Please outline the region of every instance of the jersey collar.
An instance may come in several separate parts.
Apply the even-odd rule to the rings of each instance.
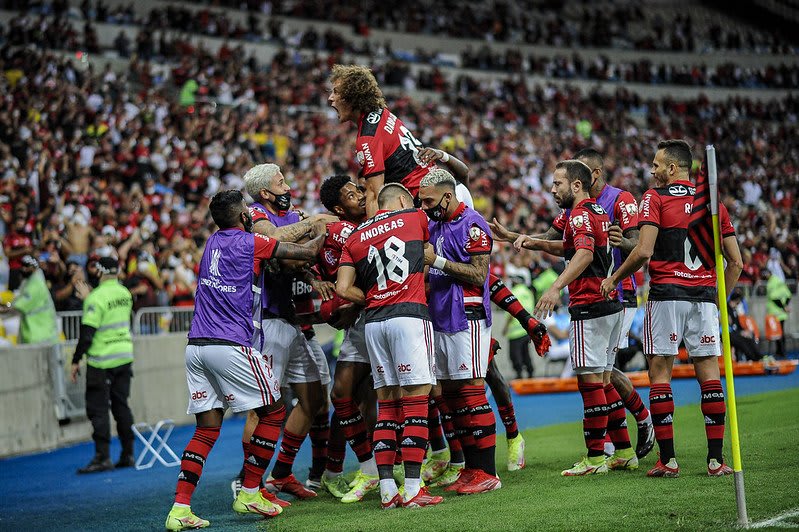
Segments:
[[[452,216],[447,220],[445,221],[449,222],[457,218],[464,212],[466,208],[466,204],[462,202],[459,202],[459,204],[455,211],[454,211]]]
[[[594,199],[589,197],[589,198],[584,199],[582,200],[574,207],[575,209],[585,205],[585,204],[590,203],[595,203],[595,201]]]

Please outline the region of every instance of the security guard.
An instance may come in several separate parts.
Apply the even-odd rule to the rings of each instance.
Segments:
[[[55,344],[58,339],[58,331],[55,307],[43,273],[36,258],[30,255],[26,255],[21,259],[22,265],[20,270],[23,280],[18,292],[12,303],[8,304],[0,310],[4,312],[18,312],[21,316],[19,339],[20,344],[44,343]]]
[[[87,366],[86,399],[87,414],[93,426],[93,439],[95,443],[95,456],[86,467],[79,469],[77,473],[91,473],[113,469],[109,451],[110,439],[109,402],[122,446],[122,452],[116,468],[134,466],[133,448],[134,436],[132,431],[133,419],[128,403],[132,374],[133,348],[130,326],[132,309],[132,295],[118,280],[118,260],[111,257],[102,257],[95,264],[100,279],[98,286],[85,298],[79,339],[72,361],[72,381],[76,383],[79,370],[79,363],[84,354],[88,354]]]

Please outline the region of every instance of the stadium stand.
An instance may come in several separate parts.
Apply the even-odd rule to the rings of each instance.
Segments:
[[[696,55],[689,54],[682,68],[650,59],[625,64],[562,51],[557,57],[507,52],[503,57],[463,51],[459,65],[507,69],[510,62],[545,79],[535,85],[517,77],[487,78],[472,70],[435,66],[413,71],[410,62],[390,58],[390,46],[354,45],[345,36],[309,26],[298,34],[283,29],[289,19],[276,19],[270,28],[262,11],[255,13],[168,4],[158,8],[85,2],[78,8],[59,3],[34,5],[31,12],[9,14],[2,57],[10,105],[3,109],[3,223],[8,228],[20,216],[34,239],[54,290],[62,289],[59,308],[70,309],[70,263],[84,263],[89,253],[120,253],[140,294],[140,306],[190,304],[199,251],[210,230],[204,214],[208,196],[222,187],[239,187],[241,173],[253,162],[271,158],[286,166],[295,188],[295,204],[310,212],[319,209],[317,191],[321,178],[334,172],[354,172],[350,134],[328,120],[325,86],[329,65],[351,53],[367,54],[382,85],[431,91],[426,102],[400,95],[390,102],[415,129],[420,140],[461,155],[473,167],[476,206],[485,214],[530,231],[545,227],[556,210],[546,187],[553,162],[590,144],[604,150],[613,180],[639,196],[646,185],[652,148],[658,138],[683,135],[698,145],[724,137],[731,149],[720,151],[724,200],[733,214],[749,267],[741,283],[754,285],[775,251],[792,286],[799,275],[796,211],[791,207],[796,191],[796,99],[792,96],[768,98],[758,87],[796,87],[797,65],[743,69],[727,63],[710,69],[690,66]],[[652,83],[751,87],[752,99],[733,96],[711,101],[696,91],[691,99],[646,98],[620,84],[611,92],[554,84],[554,78],[582,78]],[[761,52],[791,52],[789,44],[752,32],[737,47],[723,39],[712,48]],[[96,61],[111,49],[121,58],[133,55],[126,73]],[[110,44],[94,22],[134,24],[115,31]],[[633,6],[613,17],[651,29],[658,25],[640,22]],[[253,52],[250,41],[278,42],[273,56]],[[232,38],[209,46],[188,35],[193,32]],[[718,19],[709,16],[695,32],[698,41],[705,39]],[[519,40],[510,36],[496,41],[550,43],[549,37]],[[298,54],[295,47],[334,51],[329,54]],[[387,15],[365,23],[391,29]],[[310,12],[281,12],[277,2],[272,13],[308,17]],[[70,56],[42,51],[42,47],[74,51]],[[342,21],[353,24],[345,9],[334,9]],[[588,44],[626,48],[614,39],[610,44],[588,40]],[[438,33],[417,25],[404,31]],[[545,258],[530,256],[531,263],[548,266]],[[566,22],[586,16],[563,13]],[[706,50],[706,44],[675,49]],[[154,31],[167,25],[181,32]],[[143,248],[142,253],[128,254],[130,247]],[[578,41],[553,40],[565,46]]]

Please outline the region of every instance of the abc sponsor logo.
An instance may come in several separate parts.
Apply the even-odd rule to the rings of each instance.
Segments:
[[[384,366],[382,365],[378,365],[376,369],[377,373],[382,374],[384,374]]]
[[[411,371],[412,366],[409,364],[398,364],[397,367],[398,372],[403,373],[407,373]]]
[[[715,344],[716,340],[715,335],[703,335],[700,339],[700,344]]]
[[[229,403],[234,401],[235,399],[234,394],[230,394],[228,395],[224,395],[224,400]]]
[[[677,342],[678,336],[675,334],[677,333],[671,332],[669,336],[670,342],[675,343]]]
[[[207,399],[208,395],[207,396],[207,391],[196,391],[191,394],[191,400],[196,401]]]

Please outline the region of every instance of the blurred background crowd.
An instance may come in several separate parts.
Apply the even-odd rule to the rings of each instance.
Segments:
[[[545,230],[558,210],[548,191],[555,162],[589,145],[604,153],[608,180],[640,197],[649,184],[650,163],[659,139],[678,137],[693,143],[697,166],[705,143],[717,144],[722,199],[731,212],[747,266],[740,282],[746,288],[761,284],[766,270],[787,280],[794,291],[799,272],[799,211],[793,206],[799,187],[799,98],[781,93],[768,99],[730,94],[726,99],[647,97],[625,87],[625,82],[760,89],[799,86],[799,63],[783,64],[774,56],[764,58],[761,67],[704,66],[691,55],[682,67],[658,63],[657,56],[622,63],[605,57],[587,59],[567,46],[704,52],[723,51],[795,55],[796,47],[777,32],[729,31],[712,16],[693,18],[680,11],[641,10],[634,2],[609,10],[588,3],[530,2],[500,3],[501,9],[453,9],[449,1],[403,3],[361,2],[357,11],[346,2],[217,2],[208,10],[168,4],[151,9],[91,1],[1,2],[9,13],[0,33],[0,64],[3,104],[0,108],[0,234],[4,240],[0,282],[12,291],[19,285],[22,256],[32,254],[40,261],[58,310],[79,310],[91,257],[118,256],[136,306],[191,305],[202,246],[212,230],[206,211],[210,196],[220,189],[242,187],[241,175],[254,164],[275,160],[293,186],[293,205],[307,212],[321,211],[317,190],[324,177],[344,172],[356,175],[353,126],[338,124],[326,103],[330,65],[365,55],[389,96],[389,107],[424,144],[445,150],[469,163],[476,209],[527,233]],[[332,20],[349,24],[360,37],[376,28],[446,37],[471,37],[493,42],[561,47],[554,56],[511,49],[501,54],[477,42],[447,64],[447,54],[394,49],[388,41],[362,40],[355,44],[337,32],[309,24],[305,30],[291,33],[275,15]],[[532,253],[517,255],[501,247],[493,258],[496,273],[529,269],[530,279],[553,265],[554,258]],[[619,81],[616,91],[590,90],[549,82],[546,78]],[[121,24],[111,45],[102,45],[95,29],[97,23]],[[266,42],[280,47],[269,60],[258,59],[245,44]],[[220,47],[209,46],[192,34],[225,38]],[[112,54],[122,70],[95,60]],[[480,70],[502,71],[491,77],[477,75]],[[524,74],[534,74],[545,79],[533,82]]]

